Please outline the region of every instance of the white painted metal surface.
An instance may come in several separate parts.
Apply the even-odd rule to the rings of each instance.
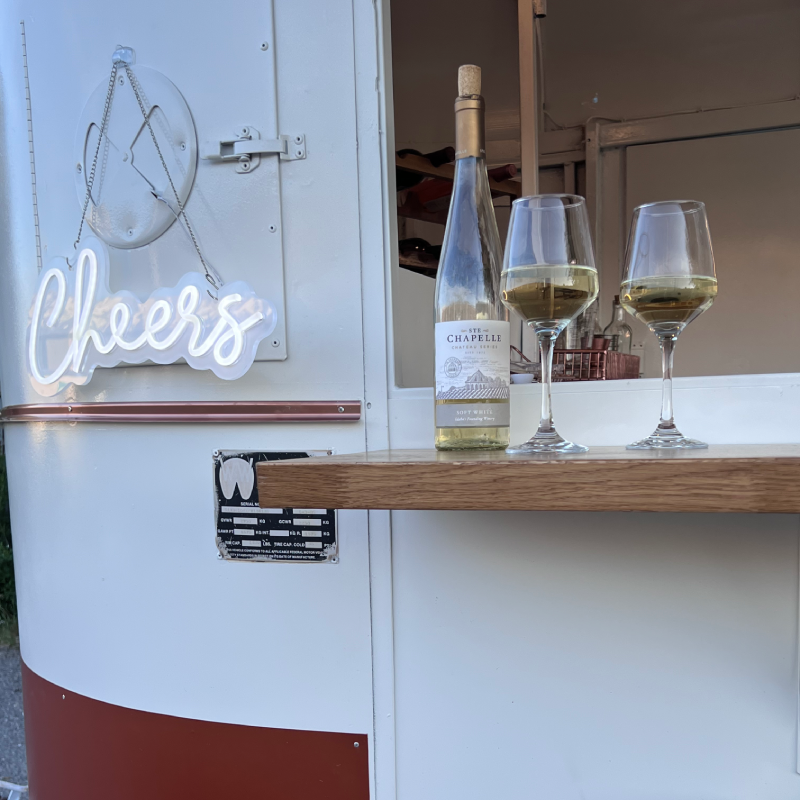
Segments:
[[[797,617],[798,521],[793,517],[706,515],[465,513],[393,512],[398,789],[400,798],[483,798],[491,796],[618,800],[768,797],[783,800],[797,797],[800,776],[796,775]]]
[[[324,425],[228,426],[69,425],[37,423],[7,426],[6,435],[20,613],[22,655],[27,665],[42,677],[79,694],[131,708],[193,718],[270,727],[364,733],[372,728],[369,593],[366,512],[340,512],[340,559],[338,564],[256,564],[218,560],[215,543],[211,453],[216,449],[314,449],[321,441],[341,452],[353,434]],[[47,504],[35,500],[43,485],[55,490]]]
[[[200,162],[187,209],[204,251],[226,279],[245,277],[256,287],[285,262],[287,328],[277,352],[287,343],[288,360],[257,363],[243,379],[229,383],[180,365],[100,369],[89,386],[71,388],[67,399],[77,402],[139,400],[337,400],[365,398],[362,313],[361,274],[356,79],[370,108],[360,122],[365,142],[372,136],[364,201],[378,213],[375,241],[365,245],[364,258],[383,263],[383,213],[376,76],[376,21],[372,7],[359,25],[368,60],[354,72],[354,10],[351,3],[286,2],[258,3],[212,20],[190,3],[172,1],[129,8],[80,3],[69,8],[44,1],[4,5],[0,24],[2,92],[0,183],[3,195],[0,310],[0,373],[4,405],[36,402],[25,376],[24,331],[38,278],[19,19],[26,21],[42,239],[49,255],[72,244],[81,210],[74,189],[73,137],[86,99],[110,70],[110,55],[120,40],[136,48],[138,61],[166,74],[187,100],[201,141],[231,137],[239,124],[250,123],[269,139],[289,129],[307,135],[307,159],[287,162],[265,155],[254,174],[237,174],[232,164]],[[217,449],[358,451],[365,447],[365,423],[259,425],[21,424],[6,433],[24,660],[40,676],[83,695],[132,708],[209,720],[273,727],[370,733],[373,726],[369,554],[366,512],[340,514],[340,561],[334,565],[227,563],[216,558],[210,454]],[[197,264],[176,223],[146,251],[129,249],[112,264],[111,289],[126,286],[145,298],[155,286],[175,284],[167,265]],[[79,26],[89,44],[76,53],[68,33]],[[54,502],[40,502],[43,486],[55,487]],[[386,383],[379,379],[372,400],[380,406]],[[387,429],[383,413],[375,430]]]

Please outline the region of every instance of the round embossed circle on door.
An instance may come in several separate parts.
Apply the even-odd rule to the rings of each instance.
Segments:
[[[189,107],[176,86],[160,72],[144,66],[131,66],[149,125],[146,121],[125,68],[118,69],[107,122],[107,130],[100,147],[90,201],[86,213],[86,220],[98,237],[114,248],[134,248],[144,246],[161,236],[178,218],[180,209],[159,153],[159,148],[181,203],[187,202],[195,177],[197,157],[197,136]],[[75,184],[81,209],[84,202],[101,128],[109,82],[106,78],[97,87],[87,102],[78,125],[75,148]],[[158,143],[158,150],[153,141],[153,134]]]

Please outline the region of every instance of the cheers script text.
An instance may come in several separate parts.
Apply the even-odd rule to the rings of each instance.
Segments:
[[[223,285],[216,300],[207,295],[205,278],[198,273],[186,273],[176,287],[156,290],[143,303],[129,292],[122,291],[112,295],[108,287],[107,256],[104,245],[93,239],[81,249],[71,270],[62,258],[42,274],[31,313],[28,342],[28,360],[32,383],[41,394],[55,394],[70,383],[82,384],[88,382],[96,366],[109,367],[121,363],[172,363],[183,357],[194,369],[211,369],[219,378],[230,379],[241,377],[253,363],[258,343],[273,332],[277,323],[275,307],[257,295],[246,283],[239,281]]]

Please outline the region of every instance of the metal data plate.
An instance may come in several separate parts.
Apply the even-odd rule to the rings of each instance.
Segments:
[[[287,508],[260,508],[255,468],[258,462],[322,456],[329,455],[328,451],[273,452],[220,450],[213,453],[214,491],[217,546],[221,557],[226,559],[267,562],[338,562],[338,552],[335,511],[331,509]]]

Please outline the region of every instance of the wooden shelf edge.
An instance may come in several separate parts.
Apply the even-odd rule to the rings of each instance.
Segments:
[[[387,451],[278,462],[263,462],[257,466],[260,503],[265,507],[320,507],[346,509],[598,511],[634,511],[724,513],[800,513],[800,445],[743,445],[669,454],[625,451],[621,448],[596,448],[584,455],[551,459],[506,456],[503,452],[466,454],[429,451]]]
[[[426,158],[412,154],[402,156],[396,155],[396,166],[420,174],[430,177],[438,177],[453,180],[455,171],[453,164],[447,164],[437,167],[433,166]],[[490,188],[493,192],[517,198],[521,196],[521,183],[509,180],[501,181],[496,181],[489,178]]]

